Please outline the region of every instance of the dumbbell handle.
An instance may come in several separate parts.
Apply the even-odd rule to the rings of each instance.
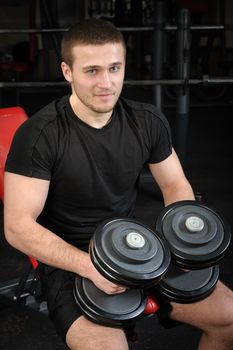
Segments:
[[[157,301],[154,296],[150,295],[148,297],[147,304],[144,311],[144,315],[148,315],[153,314],[157,312],[159,308],[160,307],[158,302]]]

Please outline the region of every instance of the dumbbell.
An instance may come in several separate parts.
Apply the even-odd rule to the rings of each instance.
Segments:
[[[90,242],[89,249],[90,256],[93,263],[97,270],[107,279],[113,282],[127,287],[126,292],[115,295],[108,295],[99,290],[92,282],[87,279],[76,276],[75,280],[74,293],[75,300],[86,316],[88,318],[95,322],[112,326],[121,326],[133,323],[139,318],[147,314],[156,312],[159,307],[155,300],[148,297],[146,289],[158,283],[167,271],[170,264],[170,252],[165,242],[152,230],[140,222],[132,219],[116,219],[107,221],[98,226]]]
[[[97,270],[106,278],[115,283],[123,285],[132,288],[147,288],[158,283],[169,267],[171,258],[169,249],[165,241],[154,231],[142,223],[132,219],[114,219],[116,220],[106,221],[98,226],[90,242],[90,256],[93,263]]]
[[[145,290],[141,289],[128,289],[123,293],[111,295],[108,295],[99,289],[88,279],[76,276],[75,280],[74,295],[76,302],[79,306],[87,318],[93,322],[106,326],[119,327],[129,326],[135,323],[135,321],[147,315],[156,313],[159,308],[159,305],[156,299],[148,296]]]
[[[203,204],[192,201],[181,201],[168,206],[161,212],[156,221],[156,229],[167,243],[171,253],[171,264],[166,274],[156,288],[159,292],[170,300],[180,303],[191,303],[202,299],[208,296],[214,289],[219,277],[219,268],[218,263],[222,260],[225,255],[231,239],[231,235],[229,225],[223,219],[223,218],[212,209]]]

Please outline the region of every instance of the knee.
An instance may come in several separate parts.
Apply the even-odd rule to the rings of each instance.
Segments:
[[[72,341],[73,342],[67,342],[67,346],[68,346],[70,350],[101,350],[105,349],[112,350],[129,350],[128,345],[126,341],[122,341],[118,339],[114,338],[110,339],[100,338],[91,339],[91,337],[83,339],[84,338],[78,339],[77,338],[76,342]]]
[[[129,350],[128,345],[123,342],[123,343],[115,339],[111,339],[110,341],[106,341],[105,339],[94,339],[86,338],[85,340],[83,339],[80,340],[75,343],[74,342],[70,343],[67,343],[67,347],[68,346],[70,350],[101,350],[105,349],[112,350]]]
[[[232,317],[228,319],[228,321],[220,325],[217,325],[213,326],[206,330],[206,335],[211,338],[216,340],[217,341],[222,344],[225,344],[227,349],[231,349],[233,350],[233,315]]]
[[[114,328],[109,328],[95,324],[89,321],[83,317],[78,318],[70,328],[67,334],[66,339],[66,343],[70,350],[101,350],[105,349],[112,350],[128,350],[128,343],[125,335],[123,330]]]

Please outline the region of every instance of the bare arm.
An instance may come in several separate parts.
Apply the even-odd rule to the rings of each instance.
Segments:
[[[5,235],[8,242],[17,249],[28,255],[30,255],[42,262],[69,271],[71,271],[79,275],[90,279],[101,289],[110,294],[120,292],[125,289],[119,287],[103,278],[94,267],[88,253],[82,251],[64,241],[54,233],[48,230],[35,221],[40,214],[44,206],[47,197],[49,186],[49,181],[18,175],[5,172],[4,195],[4,225]]]
[[[168,158],[163,161],[159,163],[153,164],[149,164],[149,166],[151,173],[161,190],[163,195],[164,201],[165,206],[177,201],[184,200],[193,200],[195,199],[193,191],[190,184],[186,178],[178,158],[174,150]]]

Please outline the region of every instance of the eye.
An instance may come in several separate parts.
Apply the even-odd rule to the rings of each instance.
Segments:
[[[97,72],[97,70],[95,69],[90,69],[85,72],[90,75],[95,75]]]
[[[113,66],[109,69],[111,73],[112,71],[113,73],[119,71],[120,67],[119,65],[115,65]]]

